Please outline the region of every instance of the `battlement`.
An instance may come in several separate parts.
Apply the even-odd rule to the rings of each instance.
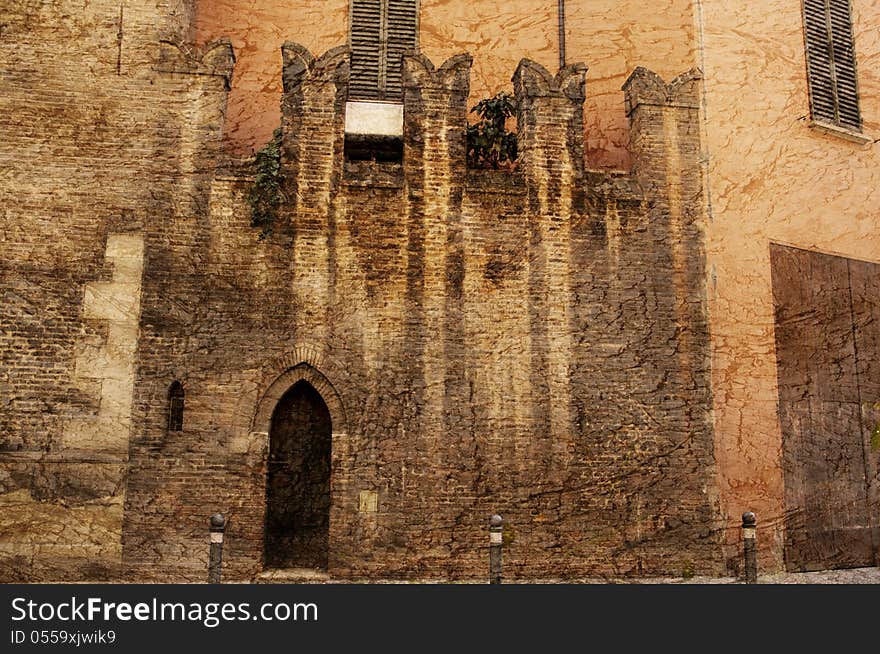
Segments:
[[[282,162],[288,205],[283,210],[282,232],[288,232],[295,215],[316,202],[325,203],[336,194],[373,186],[395,190],[402,202],[405,195],[423,187],[427,176],[464,194],[496,192],[502,173],[468,169],[466,160],[471,58],[468,54],[455,55],[438,66],[422,53],[403,57],[403,98],[400,104],[377,103],[375,110],[349,101],[349,53],[345,46],[336,47],[317,57],[297,43],[287,42],[282,48]],[[530,195],[554,206],[547,211],[566,216],[582,215],[587,195],[593,204],[607,201],[609,189],[618,186],[595,180],[619,179],[621,175],[584,175],[584,101],[589,89],[586,64],[571,64],[554,74],[538,63],[524,58],[513,73],[512,84],[517,107],[518,162],[509,176]],[[681,182],[696,185],[689,195],[699,197],[699,70],[687,71],[668,84],[652,71],[638,67],[624,84],[622,93],[630,123],[630,149],[633,162],[628,189],[639,189],[641,200],[669,204],[677,205]],[[358,151],[373,152],[377,161],[354,165]]]
[[[370,159],[401,162],[401,173],[409,169],[425,147],[444,146],[430,155],[434,160],[447,159],[452,174],[463,175],[458,169],[466,166],[466,129],[468,123],[472,57],[465,53],[453,56],[438,66],[422,53],[403,57],[403,96],[400,103],[349,101],[350,68],[348,47],[336,46],[317,57],[302,45],[288,40],[281,48],[283,159],[288,177],[306,160],[313,162],[320,152],[339,159],[340,176],[363,167],[342,166],[341,160]],[[538,62],[523,58],[510,78],[517,106],[516,124],[519,156],[517,167],[525,185],[535,186],[542,168],[554,175],[563,160],[571,169],[571,183],[580,188],[583,184],[585,132],[584,104],[589,88],[587,65],[580,63],[571,64],[553,74]],[[622,86],[622,100],[629,122],[631,174],[651,177],[664,166],[669,154],[672,115],[677,125],[695,125],[699,119],[701,72],[696,68],[681,74],[668,83],[651,70],[638,66]],[[197,49],[163,40],[157,70],[173,78],[189,77],[203,89],[195,120],[206,115],[201,133],[207,142],[218,143],[224,127],[225,100],[232,77],[235,57],[229,40],[220,40]],[[688,168],[698,164],[700,130],[695,127],[682,134],[694,146],[678,152],[674,165]],[[210,150],[200,158],[202,171],[218,164],[221,150]],[[211,80],[222,80],[222,87],[212,86]],[[371,174],[368,178],[388,177]]]
[[[571,64],[554,74],[536,62],[523,58],[513,75],[512,82],[518,108],[516,119],[522,158],[527,159],[538,144],[535,139],[553,140],[564,137],[564,146],[574,158],[583,160],[583,104],[588,91],[587,66],[581,63]],[[412,121],[412,115],[421,115],[429,105],[432,113],[424,116],[428,122],[443,126],[444,137],[451,142],[461,139],[467,123],[471,57],[467,54],[454,55],[438,67],[422,53],[404,57],[404,95],[401,104],[403,117],[398,134],[388,133],[389,111],[379,112],[376,120],[385,122],[375,128],[375,136],[397,136],[411,148],[431,127]],[[344,46],[336,47],[317,58],[299,44],[288,42],[282,48],[282,77],[283,81],[282,120],[286,134],[298,131],[305,113],[319,113],[328,120],[332,109],[334,122],[342,126],[344,135],[370,136],[369,129],[361,120],[354,129],[345,114],[352,105],[347,102],[349,77],[348,51]],[[699,104],[698,97],[699,71],[695,69],[682,74],[668,84],[653,72],[643,68],[636,68],[622,89],[631,126],[638,130],[650,130],[651,126],[637,121],[636,113],[640,107],[660,107],[670,110],[681,110],[696,121]],[[453,148],[449,155],[462,156],[461,148]],[[654,122],[663,119],[655,115]]]

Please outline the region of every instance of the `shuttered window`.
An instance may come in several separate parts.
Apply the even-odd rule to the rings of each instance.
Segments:
[[[860,131],[861,121],[851,15],[850,0],[804,0],[805,39],[812,119]]]
[[[349,94],[351,100],[376,100],[399,101],[402,96],[402,55],[417,48],[418,0],[352,0],[350,26],[351,72]]]

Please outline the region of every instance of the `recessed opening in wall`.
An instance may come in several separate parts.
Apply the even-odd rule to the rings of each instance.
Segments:
[[[329,409],[316,389],[306,381],[302,380],[294,384],[280,399],[272,415],[269,438],[270,448],[267,470],[267,505],[265,531],[265,563],[267,568],[326,568],[328,560],[330,501],[330,476],[332,427]]]
[[[403,158],[403,105],[398,103],[376,102],[347,102],[346,107],[345,132],[345,155],[348,160],[357,161],[401,162]]]
[[[182,431],[183,427],[183,419],[185,395],[183,387],[179,381],[175,380],[169,387],[168,396],[167,419],[167,432],[174,432]]]
[[[359,136],[346,135],[345,144],[345,157],[351,161],[370,161],[400,163],[403,159],[403,144],[402,139],[398,138]]]

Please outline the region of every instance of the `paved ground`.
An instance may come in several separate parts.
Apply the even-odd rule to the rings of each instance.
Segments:
[[[803,573],[784,573],[759,577],[760,583],[789,584],[880,584],[880,567],[838,570]]]
[[[845,570],[835,570],[801,573],[780,573],[760,575],[758,580],[759,584],[880,584],[880,567]],[[631,583],[694,584],[725,584],[742,583],[741,580],[730,577],[719,578],[705,577],[694,577],[689,579],[679,578],[669,578],[638,580]],[[612,583],[630,583],[629,581],[617,581]]]
[[[759,583],[766,584],[880,584],[880,567],[844,570],[837,570],[803,573],[781,573],[759,576]],[[325,573],[312,570],[280,570],[263,573],[254,579],[253,583],[380,583],[398,584],[403,583],[445,583],[438,580],[360,580],[332,579]],[[737,579],[729,577],[720,578],[704,577],[681,578],[671,577],[665,578],[631,579],[612,579],[590,578],[574,579],[510,580],[504,583],[537,583],[550,584],[571,583],[594,584],[726,584],[741,583]],[[478,579],[468,581],[456,581],[451,583],[484,583]]]
[[[223,583],[234,584],[392,584],[480,584],[487,583],[487,579],[451,580],[425,579],[353,579],[331,578],[326,572],[308,569],[269,570],[249,580],[241,581],[224,579]],[[759,575],[759,584],[880,584],[880,567],[800,573],[780,573]],[[504,579],[506,584],[719,584],[735,584],[743,582],[731,577],[709,577],[695,576],[689,578],[675,577],[653,578],[602,578],[542,579],[520,580]],[[159,579],[143,579],[135,583],[166,583]],[[133,583],[121,578],[98,583]],[[94,583],[90,582],[71,582],[76,583]]]

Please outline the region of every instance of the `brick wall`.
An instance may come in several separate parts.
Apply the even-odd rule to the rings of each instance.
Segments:
[[[227,95],[234,57],[227,41],[189,48],[191,3],[135,5],[92,4],[88,10],[18,1],[3,9],[0,43],[0,158],[9,173],[1,178],[3,304],[0,310],[0,476],[0,575],[4,579],[204,579],[207,517],[220,510],[229,518],[224,558],[226,577],[247,578],[263,569],[267,453],[274,407],[297,381],[308,380],[327,404],[333,433],[328,568],[336,575],[483,577],[487,517],[500,511],[507,523],[506,570],[517,576],[715,572],[720,570],[709,401],[701,185],[694,73],[667,84],[648,71],[638,70],[625,86],[634,167],[632,175],[583,170],[584,66],[572,65],[555,76],[528,60],[515,70],[521,161],[515,173],[468,170],[464,162],[470,56],[455,56],[439,67],[421,55],[406,61],[404,160],[399,164],[346,163],[343,154],[348,55],[338,48],[317,58],[293,42],[283,47],[283,159],[286,201],[273,234],[263,239],[248,215],[249,168],[221,157]],[[185,388],[184,429],[167,431],[167,391],[175,379]]]
[[[131,402],[141,308],[151,306],[149,284],[141,285],[144,269],[154,265],[155,245],[174,230],[176,214],[188,214],[196,208],[199,153],[210,152],[211,131],[221,125],[200,118],[206,110],[204,92],[214,84],[223,89],[230,61],[228,46],[208,47],[206,55],[159,44],[161,40],[186,37],[191,12],[183,2],[83,3],[12,0],[0,8],[0,228],[0,271],[4,300],[0,305],[0,498],[0,575],[5,579],[54,579],[113,576],[120,572],[122,521],[129,434],[135,420]]]
[[[668,84],[642,69],[626,85],[636,167],[633,175],[584,172],[582,163],[584,67],[571,66],[555,76],[525,60],[515,73],[522,158],[515,173],[466,170],[464,131],[470,57],[454,57],[438,68],[423,56],[407,60],[403,164],[346,163],[343,154],[347,59],[343,49],[316,58],[298,45],[285,46],[283,162],[288,200],[270,237],[249,226],[247,169],[217,172],[204,213],[189,224],[179,218],[176,239],[154,244],[145,279],[145,303],[136,398],[143,422],[132,444],[122,555],[132,576],[201,579],[204,575],[206,517],[218,510],[230,517],[223,563],[232,577],[247,577],[262,570],[266,463],[272,410],[282,394],[301,378],[311,381],[329,407],[333,429],[329,569],[335,575],[483,577],[487,517],[500,511],[507,522],[506,570],[517,576],[720,572],[709,400],[696,73]],[[183,432],[165,432],[167,386],[176,378],[187,388],[187,410]],[[361,500],[375,492],[375,511]]]

